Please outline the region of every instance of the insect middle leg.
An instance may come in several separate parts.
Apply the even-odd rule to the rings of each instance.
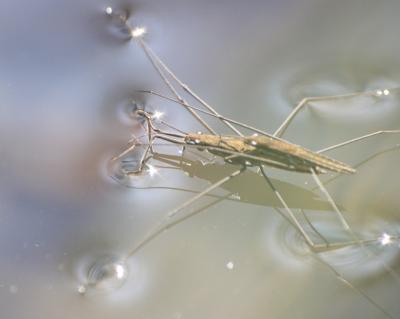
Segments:
[[[268,176],[263,166],[260,166],[260,171],[271,189],[274,193],[277,198],[284,208],[284,209],[288,215],[292,225],[297,229],[311,250],[317,252],[330,249],[330,243],[322,236],[317,232],[315,233],[324,240],[324,244],[316,244],[307,233],[307,232],[304,228],[299,220],[294,213],[289,207],[287,203],[279,191],[274,185]],[[343,247],[347,245],[353,245],[354,243],[353,241],[349,242],[341,243]],[[312,225],[312,229],[315,229],[311,222],[307,219],[308,222]]]
[[[370,91],[351,93],[347,94],[330,96],[312,97],[303,98],[296,106],[292,111],[273,134],[276,137],[281,137],[285,132],[288,127],[297,114],[305,107],[311,102],[326,101],[332,101],[351,98],[359,96],[370,96],[379,97],[382,95],[386,95],[391,94],[389,90],[374,90]],[[394,88],[393,90],[397,90],[400,88]]]

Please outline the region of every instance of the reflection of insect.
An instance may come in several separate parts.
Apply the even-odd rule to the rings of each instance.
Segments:
[[[326,265],[341,279],[389,317],[390,314],[361,290],[349,282],[335,269],[319,258],[318,253],[334,249],[355,245],[359,245],[368,254],[374,254],[367,248],[369,243],[379,243],[385,246],[399,237],[384,233],[380,238],[360,239],[355,235],[338,206],[320,180],[318,175],[329,171],[337,173],[355,173],[354,169],[348,165],[323,155],[326,151],[336,149],[381,134],[400,133],[400,130],[380,131],[354,138],[315,152],[289,142],[281,138],[285,131],[299,111],[305,107],[309,102],[344,99],[361,95],[378,96],[391,94],[388,89],[336,96],[305,98],[297,105],[274,133],[270,134],[240,122],[222,116],[184,84],[177,77],[151,49],[142,38],[145,32],[144,28],[131,28],[126,24],[131,31],[131,36],[137,41],[168,88],[174,96],[173,98],[151,91],[141,91],[179,104],[194,116],[208,133],[187,133],[160,119],[160,113],[151,113],[140,109],[135,111],[135,115],[144,120],[143,128],[147,137],[147,145],[136,169],[126,173],[130,175],[139,175],[148,168],[155,169],[147,162],[158,154],[154,151],[154,140],[159,139],[189,148],[194,148],[206,150],[213,155],[221,158],[228,163],[239,166],[237,170],[223,177],[204,190],[169,212],[159,225],[132,250],[128,256],[132,255],[167,228],[176,223],[175,217],[188,206],[217,188],[240,175],[250,167],[256,167],[262,175],[278,201],[285,212],[284,216],[300,234],[316,258]],[[269,166],[290,171],[310,174],[337,216],[341,224],[350,236],[351,240],[340,242],[332,242],[327,240],[304,214],[303,222],[295,215],[287,201],[278,189],[265,170],[265,166]],[[201,117],[200,113],[216,118],[229,128],[235,135],[220,135]],[[175,83],[184,91],[197,101],[203,108],[198,108],[187,103],[178,92],[176,87],[171,83]],[[130,146],[112,160],[118,160],[140,144],[135,138]],[[238,128],[251,131],[253,135],[244,135]],[[395,272],[388,266],[383,264],[391,272]],[[322,243],[316,242],[315,237],[319,238]],[[108,10],[107,14],[112,15],[112,10]]]

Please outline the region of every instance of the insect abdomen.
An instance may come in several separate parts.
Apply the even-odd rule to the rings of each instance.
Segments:
[[[262,153],[266,157],[278,157],[282,162],[297,166],[301,170],[307,169],[309,172],[312,167],[318,171],[327,170],[343,173],[355,173],[355,169],[344,163],[331,158],[309,150],[302,147],[283,140],[262,136],[258,136],[256,137],[250,137],[248,143],[252,144],[258,147],[257,152]]]
[[[244,164],[250,163],[254,165],[258,165],[262,164],[271,166],[282,169],[306,173],[311,173],[312,168],[318,173],[322,173],[326,170],[342,173],[355,173],[354,169],[346,164],[328,157],[309,150],[281,139],[277,139],[266,136],[253,136],[249,137],[231,136],[224,136],[204,134],[198,134],[190,133],[185,137],[185,142],[189,144],[193,144],[208,148],[210,152],[218,156],[224,157],[229,156],[231,163]]]

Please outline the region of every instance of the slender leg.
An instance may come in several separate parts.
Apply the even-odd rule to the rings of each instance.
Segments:
[[[291,122],[298,113],[302,109],[310,102],[323,101],[328,101],[344,99],[351,98],[358,96],[374,96],[378,97],[382,95],[386,95],[390,94],[390,90],[373,90],[375,91],[370,91],[353,93],[333,96],[312,97],[308,97],[301,100],[279,127],[274,133],[273,135],[277,137],[281,137],[284,133]],[[392,90],[396,90],[399,88],[394,88]]]
[[[277,198],[279,200],[295,226],[305,240],[309,247],[312,249],[316,246],[307,233],[304,229],[299,221],[296,217],[292,210],[289,207],[286,202],[283,198],[280,193],[275,187],[266,173],[263,166],[260,166],[260,170],[265,179]]]
[[[182,98],[174,87],[169,81],[160,67],[157,62],[153,57],[151,52],[148,47],[145,43],[141,38],[137,38],[138,42],[140,46],[141,46],[154,68],[160,76],[166,85],[177,99],[182,102],[182,105],[186,104],[186,101]],[[211,133],[216,134],[216,133],[198,114],[193,110],[189,108],[185,108],[210,132]]]
[[[148,117],[144,117],[147,122],[147,127],[140,123],[141,128],[147,133],[145,135],[141,135],[137,138],[134,135],[132,138],[127,144],[132,143],[132,145],[128,147],[118,155],[113,157],[110,161],[114,161],[119,159],[124,156],[128,153],[134,150],[134,148],[138,145],[138,138],[141,139],[140,138],[146,135],[147,136],[151,151],[153,150],[152,147],[152,140],[153,142],[152,132],[153,130],[150,119]]]
[[[183,209],[197,200],[223,184],[242,173],[246,168],[244,167],[236,171],[210,186],[203,191],[177,207],[168,213],[167,216],[168,219],[173,217],[178,213],[183,210]]]
[[[344,228],[347,231],[354,241],[354,244],[359,246],[365,253],[368,256],[377,258],[376,254],[370,249],[366,246],[364,241],[359,239],[350,227],[343,215],[340,211],[332,198],[329,193],[320,180],[314,169],[311,169],[312,176],[322,192],[323,192],[330,203],[332,207],[336,213]],[[400,276],[391,266],[387,264],[383,261],[379,261],[385,270],[389,273],[400,283]]]
[[[241,127],[262,135],[277,139],[280,139],[267,132],[264,131],[246,124],[226,117],[218,114],[219,115],[213,114],[213,113],[191,105],[186,102],[184,103],[180,102],[180,101],[157,92],[149,90],[139,90],[138,92],[144,93],[157,96],[161,98],[181,105],[187,108],[189,108],[195,110],[199,112],[213,117],[218,119]]]
[[[315,233],[324,241],[327,246],[329,246],[330,243],[329,242],[318,230],[313,224],[308,217],[304,209],[300,209],[301,212],[303,216],[307,223],[314,232]]]
[[[134,176],[139,175],[142,173],[145,166],[146,162],[152,158],[152,155],[148,156],[149,151],[150,149],[150,145],[147,145],[145,152],[142,155],[137,169],[133,171],[126,172],[124,173],[128,176]]]
[[[331,205],[333,209],[337,215],[342,225],[345,230],[351,232],[352,235],[354,235],[349,225],[343,215],[340,211],[335,202],[327,190],[322,183],[314,169],[311,169],[312,176],[316,183]]]
[[[358,170],[358,168],[372,160],[379,156],[390,152],[397,151],[399,150],[400,146],[400,145],[397,145],[397,146],[378,152],[372,155],[360,162],[355,165],[352,166],[353,168]],[[331,178],[324,181],[324,185],[326,185],[341,177],[343,175],[339,174],[336,174],[335,176]],[[313,190],[320,188],[317,186],[314,187],[316,188],[312,188],[311,191],[315,191]]]
[[[379,304],[361,289],[356,286],[346,279],[345,279],[343,274],[342,274],[331,265],[326,262],[317,254],[313,254],[312,256],[319,262],[327,268],[342,282],[348,287],[358,294],[362,296],[364,298],[372,305],[378,309],[387,317],[392,319],[396,319],[395,318]]]
[[[340,281],[344,283],[350,288],[359,294],[375,307],[383,313],[389,318],[394,318],[391,314],[386,311],[383,307],[374,300],[362,290],[344,278],[344,276],[340,273],[332,266],[325,262],[317,253],[327,251],[331,249],[343,248],[352,245],[360,245],[360,244],[364,246],[367,241],[362,241],[358,240],[355,242],[340,243],[336,244],[335,243],[331,244],[326,241],[325,245],[315,245],[302,227],[301,225],[280,194],[271,182],[265,172],[263,167],[260,165],[260,169],[267,182],[277,197],[284,207],[286,211],[289,215],[291,219],[291,224],[294,225],[304,238],[311,249],[312,256],[326,267],[335,274],[335,275]]]
[[[313,252],[324,252],[328,251],[356,245],[362,245],[374,243],[378,243],[380,238],[366,239],[358,239],[349,241],[341,242],[336,242],[332,243],[328,242],[325,238],[320,235],[318,231],[315,231],[318,236],[323,238],[324,244],[317,244],[313,242],[313,241],[301,224],[280,193],[273,184],[267,175],[265,171],[263,166],[260,166],[260,170],[262,174],[280,202],[289,216],[290,218],[290,222],[300,233],[305,240],[307,244]],[[397,235],[394,239],[398,239]],[[315,229],[313,226],[310,228]],[[308,222],[310,222],[307,218]]]
[[[126,173],[124,171],[124,174],[128,176],[137,175],[141,174],[143,171],[145,163],[153,156],[148,156],[149,151],[153,152],[152,149],[152,143],[151,143],[146,146],[146,150],[145,151],[142,155],[137,169]],[[113,157],[110,161],[112,162],[116,161],[120,159],[130,152],[134,150],[139,144],[137,142],[137,138],[133,137],[130,142],[132,145],[128,147],[118,155]]]
[[[165,126],[178,132],[184,135],[187,135],[188,133],[181,130],[177,128],[177,127],[165,122],[166,121],[161,120],[160,123]]]
[[[195,201],[208,194],[212,191],[228,181],[242,173],[247,167],[243,167],[240,169],[235,171],[207,188],[203,191],[197,194],[182,204],[170,211],[166,215],[157,225],[157,226],[152,229],[144,239],[140,241],[137,245],[128,255],[128,257],[133,255],[144,246],[156,237],[162,232],[170,227],[171,227],[170,220],[180,212],[188,206],[195,202]]]
[[[128,143],[132,143],[132,145],[128,147],[123,151],[119,154],[115,156],[111,159],[111,161],[115,161],[118,160],[130,152],[134,150],[137,145],[136,140],[136,138],[134,138]]]
[[[338,144],[333,145],[317,151],[317,153],[321,153],[340,148],[347,145],[373,137],[378,135],[391,134],[399,134],[400,130],[380,130],[382,131],[378,131],[371,133],[355,138],[348,140]]]

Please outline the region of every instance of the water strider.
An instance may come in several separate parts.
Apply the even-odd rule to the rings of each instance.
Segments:
[[[187,110],[203,127],[208,133],[198,133],[184,132],[178,128],[159,119],[160,113],[152,113],[139,109],[135,111],[135,115],[144,120],[143,129],[147,137],[146,148],[136,169],[125,173],[129,175],[138,175],[153,167],[147,163],[156,155],[154,140],[159,139],[176,144],[188,149],[193,148],[206,150],[213,155],[221,158],[228,163],[239,166],[237,170],[217,181],[182,204],[170,211],[128,255],[130,257],[165,230],[171,227],[179,221],[174,218],[187,207],[202,197],[242,174],[250,167],[257,167],[284,210],[283,217],[299,232],[310,249],[313,256],[331,270],[337,277],[379,309],[388,317],[393,318],[391,314],[359,288],[345,279],[336,269],[322,260],[319,256],[320,252],[356,245],[360,246],[366,254],[374,254],[367,246],[371,243],[380,243],[385,246],[399,237],[386,233],[380,237],[375,238],[361,239],[355,235],[338,206],[320,180],[318,175],[328,172],[351,174],[356,170],[347,164],[321,154],[328,151],[346,146],[381,134],[398,134],[400,130],[379,131],[354,138],[318,151],[312,151],[298,145],[286,141],[282,137],[287,128],[298,113],[311,102],[345,99],[363,95],[379,97],[390,95],[394,89],[378,90],[335,96],[305,98],[298,104],[273,134],[268,133],[240,122],[224,117],[197,95],[172,72],[169,68],[151,49],[142,38],[146,30],[140,27],[130,28],[126,15],[116,15],[109,6],[105,13],[119,22],[121,29],[129,31],[130,37],[136,40],[165,84],[173,95],[173,98],[153,91],[141,91],[142,93],[154,95],[167,100],[175,102]],[[351,240],[340,242],[329,242],[317,229],[304,213],[306,228],[289,206],[285,197],[279,190],[266,171],[265,165],[285,170],[310,174],[336,214],[341,224],[351,237]],[[233,135],[220,135],[204,120],[200,114],[214,117],[233,131]],[[202,107],[196,107],[188,103],[178,92],[175,84],[197,101]],[[133,139],[132,145],[112,160],[118,160],[141,144],[137,139]],[[390,267],[382,262],[382,266],[399,281],[399,275]],[[244,134],[239,128],[247,130],[252,134]],[[316,243],[313,237],[321,239],[322,243]],[[313,236],[308,233],[310,229],[314,232]]]

